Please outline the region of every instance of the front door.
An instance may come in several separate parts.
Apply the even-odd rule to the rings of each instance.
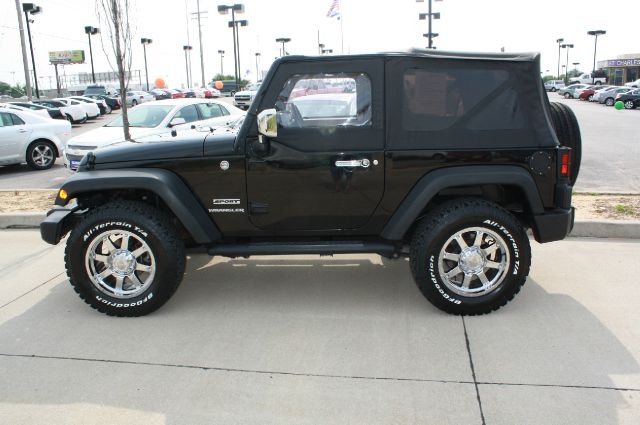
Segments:
[[[263,149],[253,149],[258,140],[256,134],[250,133],[247,139],[247,186],[251,222],[259,228],[277,233],[281,232],[355,230],[367,224],[382,198],[384,187],[383,64],[381,60],[373,60],[318,62],[286,62],[280,65],[261,102],[258,111],[275,108],[278,115],[277,137],[264,140]],[[323,86],[323,90],[308,91],[302,88]]]

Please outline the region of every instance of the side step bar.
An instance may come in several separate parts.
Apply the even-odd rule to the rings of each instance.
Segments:
[[[332,242],[293,242],[271,243],[252,243],[240,244],[218,245],[208,248],[208,254],[229,257],[246,257],[254,255],[282,255],[305,254],[318,254],[323,255],[353,253],[373,253],[392,258],[397,251],[395,245],[377,242],[362,242],[340,241],[334,241]]]

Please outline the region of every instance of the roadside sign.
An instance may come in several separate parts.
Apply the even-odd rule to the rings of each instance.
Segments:
[[[51,64],[79,64],[84,63],[85,59],[84,50],[68,50],[66,51],[53,51],[49,52],[49,60]]]

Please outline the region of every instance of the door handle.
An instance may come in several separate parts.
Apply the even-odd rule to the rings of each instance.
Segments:
[[[25,133],[28,131],[25,129],[19,129],[18,132],[21,133]]]
[[[354,160],[339,160],[335,162],[335,166],[338,167],[346,167],[350,168],[357,167],[368,168],[370,165],[370,160],[365,158],[366,159]]]

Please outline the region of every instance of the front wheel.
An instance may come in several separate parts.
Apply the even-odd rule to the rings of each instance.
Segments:
[[[552,87],[551,90],[551,92],[556,92],[557,89],[554,87]]]
[[[55,162],[56,157],[55,148],[51,142],[44,140],[40,140],[32,143],[27,150],[26,161],[30,167],[36,170],[45,170],[51,168]]]
[[[130,106],[135,107],[137,105],[137,101],[135,100],[133,100],[132,103],[132,105]]]
[[[634,109],[635,107],[634,102],[632,100],[628,100],[624,102],[624,105],[625,109]]]
[[[529,271],[531,258],[529,242],[525,231],[516,218],[498,205],[479,199],[468,198],[451,201],[443,204],[435,209],[420,221],[412,238],[410,260],[413,277],[422,294],[436,307],[448,313],[463,315],[485,314],[498,309],[514,298],[526,280]]]
[[[185,266],[184,245],[169,217],[155,208],[141,202],[120,201],[107,204],[90,211],[72,231],[67,243],[65,254],[65,262],[70,283],[83,300],[99,311],[114,316],[140,316],[153,312],[169,300],[181,282]]]
[[[565,93],[564,96],[565,99],[570,99],[572,97],[570,93]]]

